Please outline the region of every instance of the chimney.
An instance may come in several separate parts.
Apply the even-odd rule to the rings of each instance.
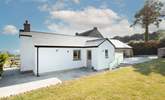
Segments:
[[[26,20],[24,24],[24,32],[30,32],[30,23],[29,25],[28,20]]]
[[[76,36],[79,35],[77,31],[75,34]]]
[[[95,30],[97,30],[97,27],[92,28]]]

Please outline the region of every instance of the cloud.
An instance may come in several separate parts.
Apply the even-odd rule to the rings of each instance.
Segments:
[[[11,52],[14,54],[20,54],[20,50],[18,49],[14,50]]]
[[[68,7],[69,4],[74,4],[72,5],[77,4],[81,3],[80,2],[80,0],[53,0],[55,1],[51,0],[40,0],[42,1],[38,0],[32,0],[34,1],[42,3],[43,4],[38,7],[40,11],[46,11],[57,10],[61,10],[67,7]]]
[[[127,18],[120,15],[114,11],[109,8],[105,7],[96,8],[94,7],[88,7],[80,10],[76,10],[68,9],[70,10],[62,9],[51,9],[54,7],[46,5],[42,8],[46,8],[44,9],[49,12],[49,16],[47,20],[46,18],[46,25],[49,30],[53,32],[73,35],[77,32],[81,32],[85,31],[94,27],[98,27],[98,28],[102,34],[106,37],[120,36],[131,35],[137,33],[144,33],[144,29],[141,28],[141,26],[130,27],[131,23],[132,24]],[[151,25],[150,28],[150,33],[158,29],[155,26]],[[162,22],[159,29],[163,29],[165,24],[162,24],[165,22]]]
[[[163,20],[159,25],[158,29],[156,26],[152,24],[153,25],[150,25],[149,29],[150,33],[151,33],[160,29],[161,30],[165,30],[165,20]]]
[[[3,28],[3,32],[1,33],[5,34],[9,34],[14,35],[18,33],[18,29],[13,25],[7,25]]]
[[[80,0],[72,0],[74,3],[79,4],[80,2]]]
[[[38,7],[40,11],[50,11],[52,9],[50,9],[48,4],[44,4]]]
[[[54,10],[50,11],[51,20],[60,20],[60,22],[52,23],[54,22],[50,21],[46,24],[49,30],[59,33],[68,34],[72,34],[72,35],[77,32],[81,32],[85,31],[94,27],[98,27],[105,37],[111,37],[119,35],[122,36],[126,35],[130,35],[134,33],[134,28],[130,28],[130,24],[128,20],[127,19],[122,17],[112,10],[107,8],[99,8],[89,7],[79,11],[69,10]]]

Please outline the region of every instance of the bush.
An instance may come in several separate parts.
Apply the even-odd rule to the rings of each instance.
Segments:
[[[3,65],[4,65],[6,61],[9,57],[7,53],[4,53],[0,54],[0,77],[2,75],[3,69]]]
[[[135,55],[157,55],[157,50],[160,46],[160,42],[158,41],[149,41],[147,42],[141,41],[139,42],[130,42],[129,45],[133,47],[134,56]]]

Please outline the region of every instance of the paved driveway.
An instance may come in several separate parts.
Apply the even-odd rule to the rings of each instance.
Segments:
[[[0,81],[0,97],[14,95],[20,93],[21,93],[35,89],[48,86],[51,85],[61,83],[62,81],[74,79],[79,78],[83,76],[85,76],[97,73],[90,69],[84,68],[77,69],[65,71],[62,71],[49,73],[42,75],[39,77],[34,76],[32,73],[21,74],[19,71],[20,70],[16,68],[14,69],[8,69],[4,71],[3,77]]]
[[[136,64],[145,62],[155,59],[157,59],[157,56],[136,56],[138,57],[125,58],[122,64]]]

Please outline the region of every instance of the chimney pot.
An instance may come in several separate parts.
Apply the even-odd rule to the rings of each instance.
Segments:
[[[25,24],[28,24],[28,20],[27,21],[26,19]]]
[[[77,37],[78,33],[78,32],[76,32],[75,34]]]
[[[92,28],[95,30],[97,30],[97,27]]]

